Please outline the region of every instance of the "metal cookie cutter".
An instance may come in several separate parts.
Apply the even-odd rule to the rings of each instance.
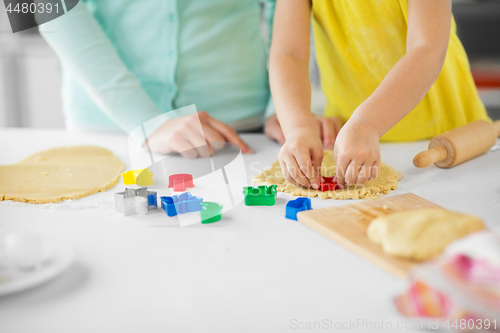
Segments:
[[[115,193],[115,205],[116,211],[122,213],[126,216],[137,214],[146,215],[149,211],[157,208],[157,192],[153,191],[148,191],[146,186],[145,188],[133,189],[126,188],[124,192]]]

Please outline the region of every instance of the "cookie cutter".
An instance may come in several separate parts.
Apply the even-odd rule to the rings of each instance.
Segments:
[[[311,198],[301,197],[294,200],[290,200],[287,204],[286,207],[286,211],[285,218],[297,221],[297,213],[302,211],[311,210],[312,210],[311,203]]]
[[[126,216],[137,214],[146,215],[149,211],[157,208],[157,192],[153,191],[148,191],[147,187],[143,187],[145,188],[133,189],[127,188],[122,192],[115,193],[114,197],[115,199],[115,208],[117,212],[122,213]]]
[[[201,203],[203,200],[203,198],[197,196],[193,196],[190,192],[186,192],[179,195],[168,196],[164,196],[160,197],[161,203],[161,208],[165,211],[168,216],[175,216],[179,214],[184,214],[184,213],[201,211],[202,207]]]
[[[192,188],[194,187],[193,180],[193,176],[190,174],[175,174],[169,176],[169,183],[168,188],[173,188],[174,193],[175,192],[180,192],[184,191],[188,188]]]
[[[273,185],[267,186],[263,185],[256,188],[252,187],[243,187],[243,193],[245,197],[245,205],[250,206],[271,206],[275,205],[276,201],[277,189],[277,185]]]
[[[124,185],[132,185],[136,184],[142,186],[146,186],[153,185],[153,174],[151,170],[147,168],[143,168],[145,169],[140,169],[132,170],[122,173],[122,177]]]
[[[325,181],[321,184],[320,185],[320,189],[322,192],[329,191],[334,191],[338,189],[343,189],[343,186],[337,183],[336,181],[336,177],[323,177],[323,181]]]
[[[201,222],[203,224],[207,224],[216,222],[221,220],[222,216],[221,212],[223,207],[221,204],[213,202],[203,202],[201,203],[202,209],[200,212]]]

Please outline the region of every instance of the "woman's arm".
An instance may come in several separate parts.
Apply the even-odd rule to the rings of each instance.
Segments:
[[[204,156],[208,151],[206,142],[223,142],[228,141],[239,146],[244,153],[253,152],[231,127],[213,118],[204,112],[187,116],[181,112],[171,111],[163,115],[143,88],[139,80],[125,65],[95,18],[86,8],[84,2],[80,1],[76,7],[66,14],[50,22],[43,24],[40,28],[41,33],[85,90],[101,110],[140,144],[145,142],[143,131],[135,129],[147,122],[148,143],[154,153],[165,154],[172,152],[178,152],[188,157]]]
[[[144,90],[136,76],[126,66],[120,58],[109,39],[105,35],[101,27],[91,13],[87,10],[84,2],[80,1],[73,9],[66,14],[54,20],[40,26],[40,31],[42,35],[55,51],[65,65],[71,72],[100,109],[125,131],[129,133],[145,122],[161,114],[156,105]],[[143,137],[136,140],[144,141]],[[158,128],[162,125],[158,124]]]

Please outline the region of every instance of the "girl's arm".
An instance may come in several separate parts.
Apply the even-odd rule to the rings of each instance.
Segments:
[[[437,78],[441,70],[446,56],[450,32],[451,20],[451,0],[409,0],[408,15],[407,52],[389,72],[374,93],[359,106],[339,134],[335,147],[334,154],[337,165],[337,174],[340,181],[344,180],[348,183],[363,183],[376,176],[380,162],[379,153],[378,139],[403,118],[422,100]]]
[[[287,0],[277,2],[274,21],[273,36],[270,57],[270,77],[271,89],[276,110],[286,141],[279,154],[279,159],[285,178],[294,184],[308,187],[319,188],[320,182],[320,168],[323,156],[323,149],[321,141],[316,131],[312,114],[310,110],[311,100],[311,95],[308,68],[309,60],[310,17],[311,5],[309,0]]]
[[[389,72],[374,93],[356,110],[355,115],[361,117],[373,123],[381,135],[384,134],[405,116],[421,101],[440,74],[446,55],[449,41],[451,21],[451,0],[409,0],[408,13],[407,52]],[[370,109],[379,111],[370,113]]]

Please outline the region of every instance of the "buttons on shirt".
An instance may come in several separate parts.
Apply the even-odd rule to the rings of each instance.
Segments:
[[[163,101],[163,106],[170,110],[173,108],[173,104],[178,90],[176,83],[176,74],[178,50],[178,25],[182,17],[177,7],[179,0],[169,0],[165,2],[166,14],[163,19],[167,28],[167,36],[168,44],[166,50],[162,52],[165,56],[166,71],[164,93],[162,97]]]

